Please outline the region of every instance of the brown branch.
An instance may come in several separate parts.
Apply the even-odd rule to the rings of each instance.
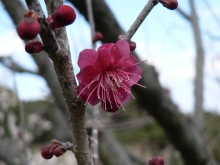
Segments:
[[[191,21],[191,19],[192,19],[190,15],[189,15],[179,7],[175,10],[182,16],[182,17],[189,21]]]
[[[26,165],[30,164],[29,162],[28,153],[27,144],[24,138],[24,135],[26,130],[25,119],[24,119],[25,117],[24,106],[19,96],[18,90],[18,86],[16,81],[15,72],[15,65],[12,64],[13,75],[14,87],[16,97],[19,111],[20,125],[20,132],[21,134],[20,139],[22,143],[22,147],[25,157],[24,165]],[[11,58],[10,60],[12,61]]]
[[[194,83],[195,88],[194,93],[195,98],[194,109],[194,115],[197,126],[201,129],[203,129],[204,112],[203,105],[203,91],[204,87],[203,78],[204,72],[203,74],[204,60],[204,55],[205,55],[203,46],[202,41],[201,33],[199,25],[199,22],[195,7],[194,0],[190,0],[191,13],[192,21],[191,19],[193,33],[196,46],[196,59],[195,63],[196,67],[196,73]]]
[[[134,164],[131,160],[126,152],[124,152],[124,148],[122,146],[115,138],[111,132],[107,130],[102,130],[104,131],[100,132],[100,156],[105,164],[109,165],[134,165]]]
[[[86,4],[88,16],[89,21],[91,30],[91,38],[92,48],[95,49],[95,43],[93,43],[93,38],[95,34],[95,25],[93,15],[92,4],[92,0],[85,0],[86,2]]]
[[[39,21],[42,29],[41,30],[40,35],[42,39],[43,43],[48,43],[48,45],[44,44],[46,48],[47,52],[50,52],[49,57],[52,59],[57,76],[61,89],[62,93],[64,97],[68,112],[71,130],[73,135],[74,143],[74,149],[76,158],[79,165],[87,165],[91,162],[87,134],[85,126],[85,108],[84,104],[81,99],[77,98],[76,90],[77,86],[74,76],[73,68],[71,59],[69,47],[68,40],[65,28],[55,29],[55,35],[52,35],[53,33],[51,29],[49,28],[42,10],[37,0],[26,0],[29,10],[33,10],[38,12],[39,17]],[[62,1],[57,0],[57,1],[49,0],[45,1],[49,15],[59,6],[62,5]]]
[[[124,122],[112,124],[108,124],[106,127],[111,130],[114,131],[122,131],[136,128],[140,128],[140,127],[152,122],[153,121],[151,117],[152,116],[146,116],[148,117],[143,117],[138,119],[130,120]]]
[[[155,6],[158,4],[158,0],[149,0],[145,7],[144,8],[138,16],[134,23],[132,25],[129,29],[125,34],[123,37],[124,40],[129,41],[130,41],[130,40],[133,36],[139,27],[150,12],[153,8]]]
[[[95,165],[99,165],[99,153],[98,148],[99,144],[98,135],[99,134],[98,127],[99,109],[99,104],[93,107],[93,116],[92,133],[92,145],[91,143],[92,156],[94,164]],[[95,25],[93,16],[92,1],[93,0],[85,0],[87,9],[88,17],[90,25],[91,31],[91,38],[92,48],[94,49],[96,48],[96,44],[93,41],[93,40],[95,33]]]
[[[14,62],[13,62],[11,58],[5,57],[0,57],[0,62],[6,67],[11,70],[16,72],[27,73],[33,74],[37,75],[38,73],[24,68],[18,65]]]

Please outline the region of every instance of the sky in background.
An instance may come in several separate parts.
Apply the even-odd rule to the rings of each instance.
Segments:
[[[160,81],[163,87],[170,90],[172,98],[182,111],[187,113],[192,112],[194,100],[193,91],[193,82],[195,75],[194,65],[195,53],[194,40],[190,23],[182,17],[175,11],[171,11],[158,4],[152,11],[135,34],[132,40],[136,42],[137,46],[136,50],[142,59],[146,59],[149,64],[153,64],[159,74]],[[220,41],[211,39],[209,35],[218,36],[220,39],[220,26],[212,16],[215,15],[220,19],[220,13],[219,8],[220,4],[220,0],[195,0],[197,11],[199,16],[203,40],[203,44],[205,49],[205,57],[206,61],[204,70],[205,74],[204,81],[205,85],[204,96],[204,105],[206,109],[220,111],[220,81],[218,84],[215,77],[220,77]],[[4,9],[4,5],[0,4],[0,18],[1,22],[0,29],[0,56],[11,56],[17,63],[26,68],[35,71],[37,67],[32,59],[24,50],[24,44],[16,34],[15,27]],[[90,40],[90,34],[89,25],[81,15],[77,11],[77,18],[73,25],[67,26],[67,29],[75,72],[77,73],[79,70],[76,64],[79,52],[84,49],[91,47]],[[44,99],[50,92],[45,82],[41,77],[25,73],[19,74],[18,72],[16,79],[18,85],[20,97],[24,100],[29,100]],[[109,6],[125,31],[129,28],[144,6],[147,0],[130,1],[132,0],[105,0]],[[12,72],[7,69],[0,64],[0,84],[9,87],[13,89],[13,79]],[[190,13],[190,9],[187,0],[179,0],[179,5],[186,13]],[[209,1],[209,6],[206,5],[205,1]]]

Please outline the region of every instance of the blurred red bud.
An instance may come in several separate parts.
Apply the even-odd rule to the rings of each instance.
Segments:
[[[103,34],[100,32],[96,32],[93,38],[92,42],[95,43],[95,42],[103,39]]]
[[[132,41],[130,41],[129,44],[130,47],[130,51],[134,51],[136,48],[136,43]]]
[[[160,3],[165,7],[171,10],[173,10],[177,8],[178,6],[178,1],[176,0],[159,0]]]
[[[158,157],[153,158],[149,161],[149,165],[164,165],[164,159],[162,157],[158,156]]]
[[[53,150],[54,146],[52,145],[48,145],[41,148],[41,154],[43,158],[47,159],[51,159],[53,156],[54,155]]]
[[[65,148],[62,146],[60,146],[56,148],[53,150],[54,155],[57,157],[61,156],[62,155],[66,152]]]
[[[27,53],[32,53],[30,54],[34,53],[38,53],[42,51],[43,50],[43,46],[41,42],[32,40],[33,41],[28,41],[25,46],[25,49]]]

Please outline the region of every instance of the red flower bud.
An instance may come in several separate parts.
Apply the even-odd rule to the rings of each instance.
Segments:
[[[130,51],[134,51],[136,48],[136,43],[132,41],[130,41],[129,44],[130,47]]]
[[[40,26],[37,20],[37,16],[36,13],[29,11],[24,14],[24,17],[18,25],[17,28],[17,32],[20,38],[26,40],[30,40],[35,38],[40,31]]]
[[[43,46],[41,42],[32,40],[33,41],[28,41],[25,46],[25,49],[27,53],[38,53],[42,51],[43,50]]]
[[[176,0],[159,0],[160,4],[161,2],[163,6],[171,10],[173,10],[177,8],[178,6],[178,1]]]
[[[61,156],[62,155],[66,152],[66,149],[62,146],[60,146],[58,147],[53,150],[54,155],[57,157]]]
[[[96,32],[93,38],[92,42],[95,43],[95,42],[103,39],[103,34],[100,32]]]
[[[158,157],[153,158],[149,161],[149,165],[164,165],[164,159],[162,157],[158,156]]]
[[[54,154],[53,150],[54,146],[52,145],[48,145],[41,148],[41,154],[43,158],[47,159],[51,159],[52,158]]]
[[[58,28],[66,26],[71,24],[75,21],[76,17],[76,15],[75,10],[70,6],[66,5],[63,5],[59,6],[53,14],[49,15],[48,19],[47,17],[48,24],[49,24],[51,28]]]

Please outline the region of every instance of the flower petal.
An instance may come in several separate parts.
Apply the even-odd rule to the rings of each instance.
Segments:
[[[88,86],[85,90],[84,88],[86,87],[80,84],[77,88],[77,93],[81,98],[84,101],[90,102],[90,104],[94,106],[94,105],[98,104],[100,100],[98,99],[97,94],[97,90],[94,90],[94,87],[98,84],[96,83],[92,84],[88,89]]]
[[[98,48],[100,49],[101,48],[106,48],[109,52],[111,49],[115,44],[111,43],[105,43],[107,44],[104,44]]]
[[[94,66],[87,66],[82,69],[80,71],[76,76],[79,82],[79,84],[85,85],[89,85],[89,83],[95,79],[97,76],[98,78],[99,72],[96,71],[93,67]]]
[[[94,66],[96,70],[101,71],[102,71],[108,67],[110,62],[110,54],[107,48],[103,47],[98,49],[98,54],[97,58],[95,62],[95,66]]]
[[[82,51],[81,51],[79,55],[78,64],[80,68],[81,69],[82,69],[87,66],[92,65],[94,65],[95,61],[97,57],[97,52],[93,49],[86,49]]]
[[[127,81],[128,85],[132,86],[133,85],[139,81],[141,77],[142,70],[139,66],[135,65],[133,65],[129,67],[124,70],[124,71],[128,73],[129,78],[129,82],[128,83]],[[132,74],[129,74],[130,73]]]
[[[112,47],[110,51],[111,55],[111,64],[114,65],[119,61],[122,61],[129,57],[130,53],[130,48],[128,42],[124,40],[120,40],[118,41],[117,41],[114,47]]]

